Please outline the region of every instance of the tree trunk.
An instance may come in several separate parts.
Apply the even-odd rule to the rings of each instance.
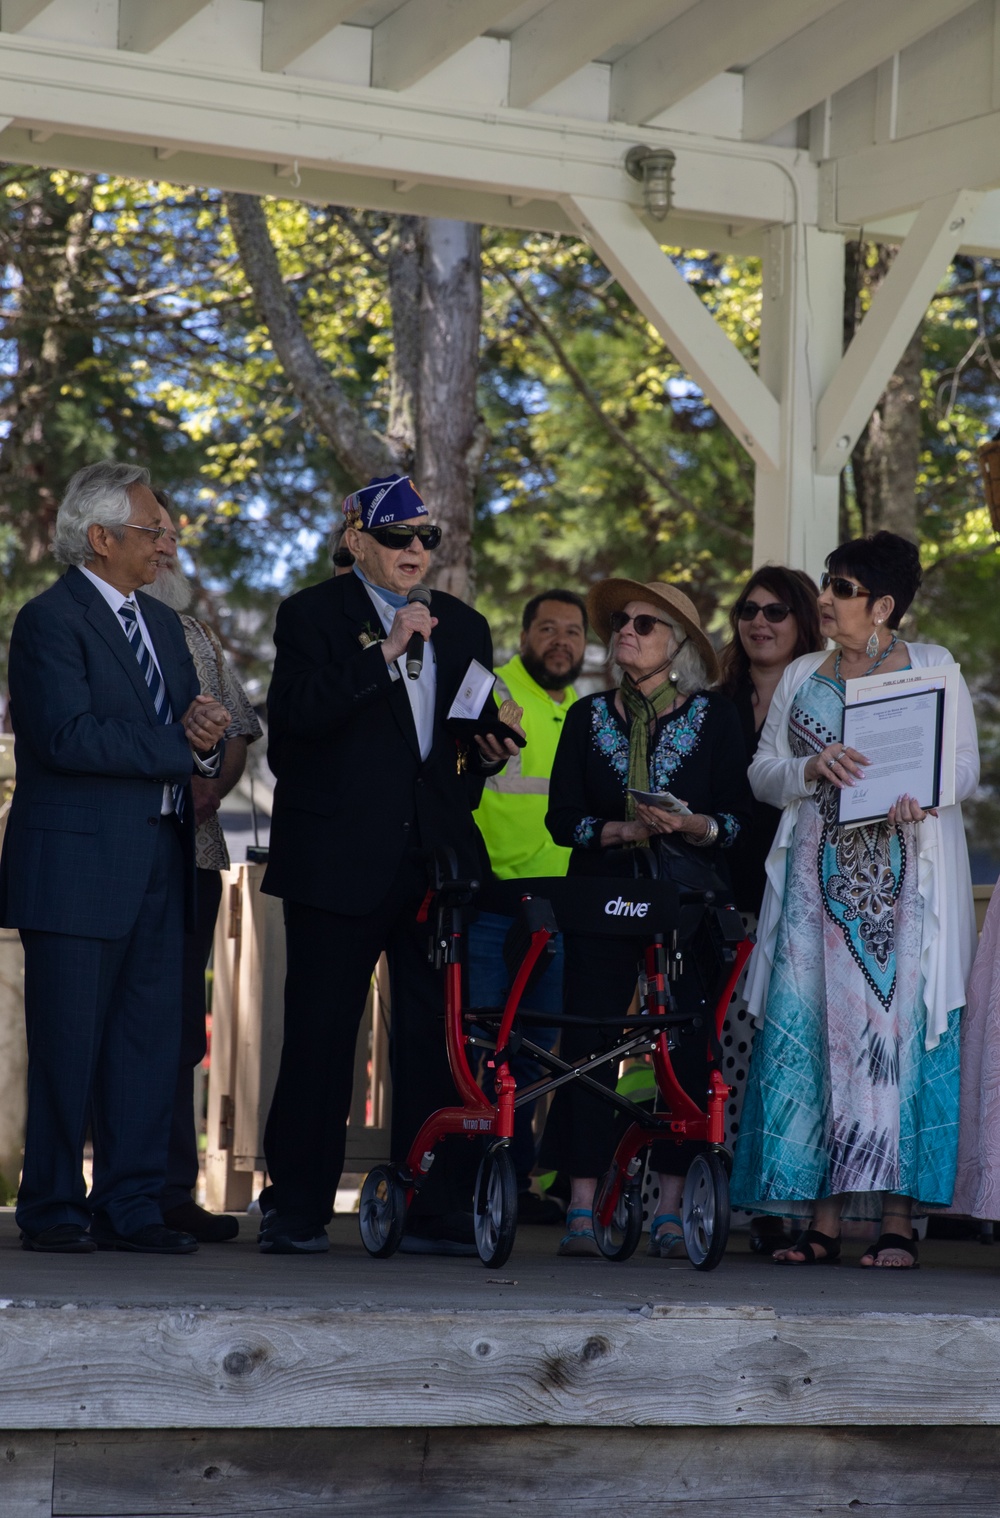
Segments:
[[[257,312],[266,326],[283,371],[307,414],[333,447],[342,464],[360,486],[370,477],[396,472],[396,461],[388,442],[369,428],[359,408],[345,395],[314,348],[285,286],[260,199],[253,196],[235,193],[227,198],[227,211],[244,272],[251,287]]]
[[[417,475],[429,511],[445,530],[442,543],[434,555],[432,584],[467,599],[472,589],[471,541],[473,500],[488,437],[476,410],[481,314],[481,277],[480,232],[477,225],[432,218],[424,222],[422,242],[421,351],[418,426]]]
[[[449,220],[402,217],[395,226],[388,262],[389,291],[393,322],[393,352],[386,437],[371,431],[361,409],[338,386],[313,346],[284,285],[261,202],[251,196],[231,195],[226,202],[239,253],[259,313],[289,381],[301,403],[359,486],[371,476],[410,470],[433,518],[445,529],[442,544],[435,553],[428,579],[432,585],[467,599],[472,589],[471,536],[474,495],[489,436],[477,410],[481,304],[480,230],[477,226]]]
[[[851,457],[854,485],[864,533],[887,529],[916,542],[919,538],[916,508],[916,490],[921,444],[921,393],[923,354],[923,322],[909,342],[886,389],[860,437]],[[866,257],[866,243],[847,244],[847,278],[845,284],[845,348],[861,320],[863,291],[873,298],[887,274],[898,249],[884,244],[875,244],[876,259],[870,267]]]

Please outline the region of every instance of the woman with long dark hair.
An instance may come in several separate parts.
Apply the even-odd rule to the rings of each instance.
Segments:
[[[823,648],[815,583],[804,571],[769,564],[753,572],[728,613],[731,635],[720,655],[721,675],[719,690],[734,702],[741,722],[749,762],[754,758],[773,695],[786,668],[793,660]],[[750,819],[727,856],[736,904],[750,933],[756,930],[766,882],[765,863],[782,816],[779,808],[757,801]],[[753,1043],[753,1025],[747,1013],[744,975],[737,989],[724,1023],[724,1075],[732,1090],[728,1108],[730,1133],[737,1132]],[[753,1253],[768,1254],[788,1241],[782,1218],[764,1215],[750,1219],[749,1243]]]

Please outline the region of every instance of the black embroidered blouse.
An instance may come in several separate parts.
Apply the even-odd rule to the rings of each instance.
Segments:
[[[626,818],[630,722],[618,714],[612,690],[578,700],[567,713],[551,774],[546,824],[556,843],[573,848],[570,872],[592,873],[604,823]],[[718,848],[729,849],[749,822],[753,804],[747,776],[747,760],[744,739],[736,709],[728,698],[716,692],[698,692],[657,722],[650,749],[650,790],[669,790],[685,801],[693,812],[714,817],[720,826]]]

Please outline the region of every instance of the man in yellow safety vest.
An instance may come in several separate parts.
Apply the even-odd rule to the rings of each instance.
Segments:
[[[533,597],[524,608],[519,653],[497,670],[496,700],[513,699],[523,711],[522,723],[528,742],[508,763],[504,772],[488,778],[475,816],[486,845],[494,875],[504,879],[566,875],[570,851],[554,843],[545,826],[550,774],[567,709],[577,697],[572,685],[582,669],[587,633],[585,602],[572,591],[552,588]],[[508,986],[502,950],[511,919],[483,911],[469,933],[469,968],[471,1005],[485,1006],[501,1004]],[[535,1194],[530,1185],[536,1150],[530,1105],[517,1109],[512,1152],[519,1183],[519,1220],[559,1222],[559,1209]],[[563,962],[561,940],[556,956],[531,993],[527,1005],[535,1012],[561,1011]],[[519,1087],[544,1073],[528,1055],[516,1055],[511,1062],[512,1073]],[[558,1029],[532,1027],[532,1041],[552,1049]]]

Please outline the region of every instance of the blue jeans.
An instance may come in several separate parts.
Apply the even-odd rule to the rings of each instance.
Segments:
[[[467,960],[470,1007],[503,1007],[510,983],[503,955],[503,945],[513,919],[499,914],[483,912],[469,930]],[[522,1005],[532,1012],[560,1014],[563,1006],[563,976],[564,960],[562,938],[560,934],[555,940],[556,950],[544,974],[531,989]],[[516,1110],[511,1152],[520,1188],[526,1189],[536,1161],[537,1148],[532,1126],[535,1103],[528,1103]],[[545,1068],[525,1052],[511,1057],[510,1070],[519,1089],[545,1075]],[[530,1024],[525,1027],[526,1037],[539,1046],[552,1051],[559,1036],[559,1028]]]

